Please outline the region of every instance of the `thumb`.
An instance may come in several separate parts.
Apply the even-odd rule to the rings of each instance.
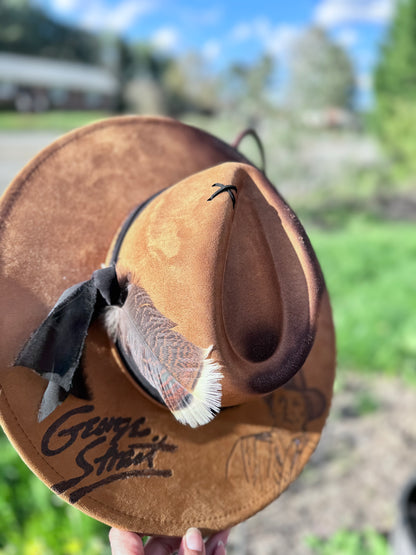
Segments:
[[[187,531],[182,541],[179,552],[179,555],[204,555],[206,554],[204,542],[200,531],[196,528],[191,528],[187,530]]]
[[[109,534],[109,538],[111,547],[111,551],[112,555],[144,555],[144,550],[142,540],[138,535],[132,532],[124,531],[115,528],[111,528]]]

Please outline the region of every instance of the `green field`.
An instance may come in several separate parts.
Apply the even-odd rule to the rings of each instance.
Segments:
[[[348,227],[330,231],[312,230],[310,234],[325,274],[332,300],[337,333],[339,372],[347,369],[400,376],[416,384],[416,229],[413,223],[353,221]]]
[[[109,113],[98,111],[74,111],[66,112],[54,111],[43,113],[18,113],[14,112],[0,111],[0,131],[38,130],[43,131],[49,130],[65,132],[101,119],[108,117]]]

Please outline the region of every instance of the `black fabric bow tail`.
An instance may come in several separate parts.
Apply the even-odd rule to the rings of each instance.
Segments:
[[[88,397],[87,390],[82,374],[81,360],[88,329],[92,321],[106,305],[117,304],[120,298],[121,291],[118,283],[114,265],[94,272],[91,279],[72,286],[63,293],[49,314],[39,327],[31,336],[15,360],[14,366],[22,366],[32,369],[50,382],[44,393],[38,414],[38,421],[41,421],[54,411],[57,406],[71,393],[81,397]]]

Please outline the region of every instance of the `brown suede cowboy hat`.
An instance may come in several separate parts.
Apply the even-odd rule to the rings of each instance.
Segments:
[[[271,502],[296,478],[317,445],[329,409],[335,366],[334,332],[328,296],[316,256],[298,219],[264,175],[234,148],[200,130],[166,118],[119,117],[88,126],[61,137],[35,157],[12,182],[0,204],[0,304],[3,316],[0,338],[0,411],[3,428],[25,462],[53,491],[88,514],[111,525],[148,534],[182,535],[189,526],[197,526],[207,533],[239,523]]]

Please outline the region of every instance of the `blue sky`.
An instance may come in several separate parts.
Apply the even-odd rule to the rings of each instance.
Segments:
[[[312,24],[318,24],[326,28],[333,38],[345,47],[353,60],[360,92],[359,97],[361,105],[368,105],[371,101],[371,73],[377,58],[379,46],[392,15],[395,0],[226,0],[205,2],[197,0],[34,0],[51,14],[60,20],[96,31],[109,30],[117,33],[132,41],[139,40],[149,41],[161,50],[176,54],[192,50],[201,53],[207,65],[217,70],[234,61],[250,63],[265,51],[275,57],[280,68],[286,68],[291,45],[304,28]]]

